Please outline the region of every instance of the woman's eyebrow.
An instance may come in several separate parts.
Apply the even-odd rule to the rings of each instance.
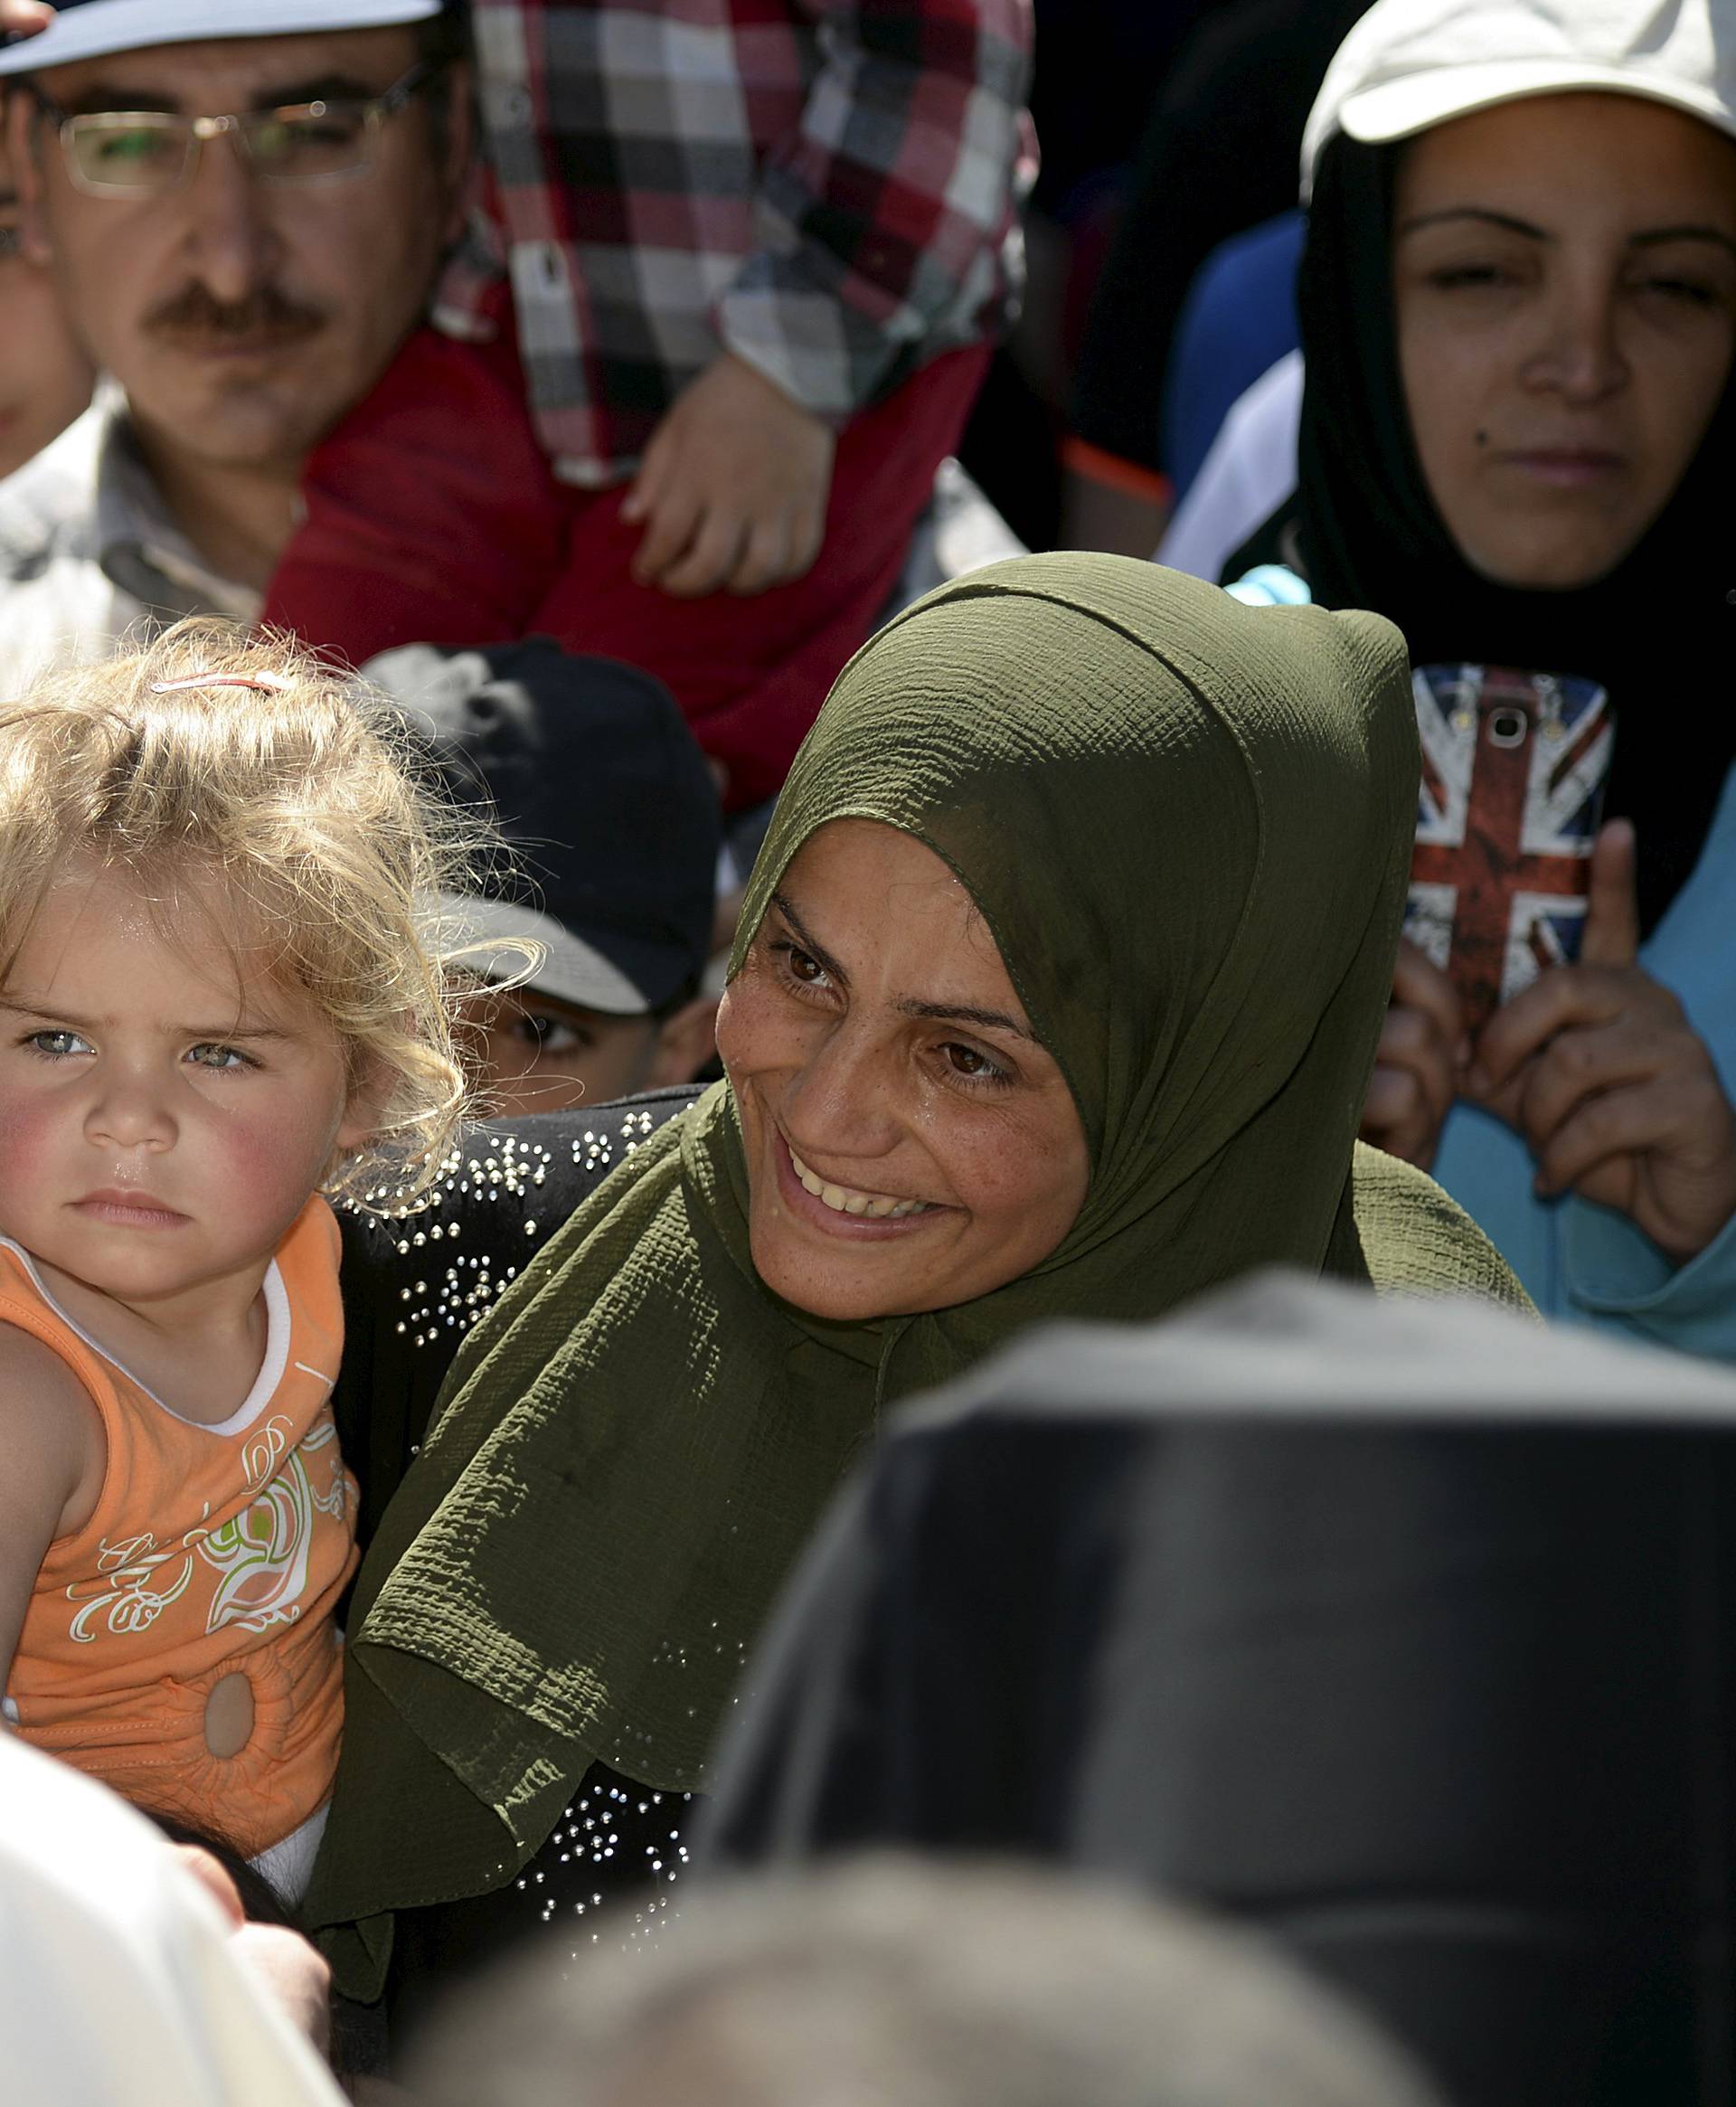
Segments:
[[[1514,216],[1488,208],[1461,205],[1417,215],[1401,224],[1397,231],[1401,237],[1432,225],[1461,220],[1467,220],[1486,223],[1529,239],[1548,241],[1555,239],[1545,230]]]
[[[1029,1027],[1013,1016],[1001,1012],[965,1005],[904,998],[893,1005],[901,1014],[915,1018],[936,1021],[967,1023],[1002,1031],[1030,1044],[1039,1044]]]
[[[1680,241],[1707,241],[1723,247],[1736,256],[1736,239],[1724,230],[1706,224],[1685,223],[1641,232],[1630,237],[1628,245],[1632,248],[1648,248]]]
[[[893,1006],[903,1016],[930,1021],[967,1023],[1002,1031],[1033,1044],[1040,1044],[1027,1025],[1009,1014],[967,1005],[909,997],[899,1000]],[[836,961],[815,940],[787,897],[775,890],[769,898],[807,952],[825,971],[842,981],[847,978]]]
[[[845,980],[847,977],[839,964],[814,938],[787,897],[775,890],[771,895],[771,901],[791,929],[800,940],[804,949],[823,969],[835,978]]]
[[[1448,208],[1415,216],[1402,223],[1396,231],[1401,237],[1432,225],[1465,220],[1486,223],[1526,238],[1546,242],[1555,240],[1547,231],[1514,216],[1486,208],[1467,206]],[[1628,238],[1628,248],[1646,249],[1689,240],[1716,243],[1736,255],[1736,237],[1715,226],[1699,223],[1684,223],[1641,231]]]

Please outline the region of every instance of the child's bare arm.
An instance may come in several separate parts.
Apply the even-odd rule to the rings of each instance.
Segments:
[[[64,1361],[38,1340],[13,1325],[0,1323],[0,1691],[5,1686],[37,1573],[50,1544],[90,1517],[99,1490],[106,1461],[106,1443],[98,1410]]]

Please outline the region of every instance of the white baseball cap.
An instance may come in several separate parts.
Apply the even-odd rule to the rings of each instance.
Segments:
[[[1624,93],[1665,102],[1736,137],[1736,0],[1378,0],[1345,37],[1332,62],[1305,130],[1301,185],[1307,201],[1322,151],[1339,132],[1368,144],[1404,139],[1454,118],[1522,98],[1572,91]]]
[[[58,0],[58,12],[47,29],[17,38],[0,50],[0,76],[165,44],[228,38],[325,33],[407,24],[429,19],[442,13],[443,0]]]

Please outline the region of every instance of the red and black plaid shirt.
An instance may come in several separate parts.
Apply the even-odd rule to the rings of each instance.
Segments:
[[[439,320],[458,334],[484,331],[488,289],[508,272],[539,433],[568,480],[602,487],[628,472],[678,390],[728,348],[819,415],[841,422],[937,353],[990,335],[1005,322],[1018,282],[1015,199],[1034,162],[1024,104],[1032,41],[1032,0],[472,0],[481,109],[492,173],[488,213],[442,286]]]

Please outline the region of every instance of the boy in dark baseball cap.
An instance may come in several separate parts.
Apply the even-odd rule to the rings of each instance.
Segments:
[[[719,801],[709,768],[674,701],[659,682],[620,663],[571,655],[547,638],[467,651],[417,644],[375,657],[363,669],[428,742],[459,795],[488,802],[519,865],[492,895],[453,902],[484,941],[501,940],[498,958],[477,952],[478,989],[467,1012],[486,1103],[501,1113],[559,1110],[693,1079],[712,1056],[717,999],[700,991],[711,940],[721,836]],[[505,988],[489,983],[521,977],[524,959],[506,941],[530,936],[543,947],[542,961],[527,981]]]

